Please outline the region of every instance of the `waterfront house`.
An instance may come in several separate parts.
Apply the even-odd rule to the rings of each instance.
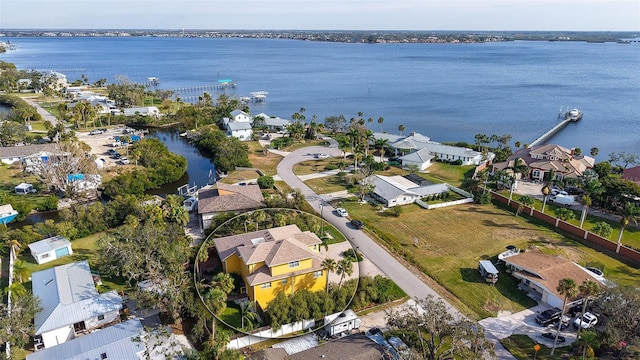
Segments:
[[[232,212],[243,212],[260,208],[266,207],[262,193],[258,185],[248,184],[243,186],[239,185],[229,185],[221,183],[217,183],[214,187],[198,191],[198,200],[197,204],[198,214],[202,230],[208,229],[214,217],[221,213]]]
[[[135,116],[139,115],[144,116],[151,116],[156,117],[160,116],[160,112],[158,108],[154,106],[150,106],[148,107],[140,107],[126,108],[122,109],[124,115],[127,116]]]
[[[392,176],[374,175],[369,177],[365,180],[371,183],[375,187],[370,195],[377,201],[388,207],[410,204],[424,197],[437,194],[448,192],[449,188],[447,184],[427,184],[429,185],[418,184],[402,176]]]
[[[35,332],[34,342],[36,350],[52,347],[64,343],[98,328],[119,320],[119,312],[122,307],[122,298],[115,290],[100,294],[96,290],[88,262],[84,260],[32,273],[32,283],[33,295],[39,299],[41,310],[35,314],[34,320]]]
[[[539,251],[528,251],[522,253],[518,252],[514,252],[502,258],[507,267],[515,278],[519,280],[521,287],[526,290],[535,294],[535,296],[551,306],[561,308],[564,300],[564,296],[558,292],[557,288],[560,280],[567,278],[573,279],[579,286],[586,279],[591,280],[598,284],[604,286],[604,278],[597,276],[593,273],[585,268],[569,260],[556,256],[546,254]],[[571,306],[575,301],[579,301],[579,297],[575,299],[571,299],[567,306]]]
[[[252,118],[249,114],[237,109],[231,112],[231,118],[223,118],[223,126],[226,131],[226,135],[228,136],[237,138],[242,141],[247,141],[251,140],[253,132],[252,127]]]
[[[407,167],[416,166],[419,171],[423,171],[431,165],[434,158],[435,158],[427,149],[423,148],[422,149],[410,153],[399,158],[401,161],[403,167]]]
[[[37,264],[41,264],[49,262],[65,256],[72,255],[73,253],[71,243],[69,240],[61,236],[55,236],[32,243],[28,245],[29,249]]]
[[[516,159],[520,158],[529,168],[528,178],[541,181],[548,181],[548,174],[553,171],[555,174],[555,180],[561,180],[568,177],[573,178],[577,178],[583,175],[586,170],[593,168],[596,160],[592,157],[581,155],[575,155],[574,149],[570,149],[559,145],[549,144],[526,148],[516,150],[507,160],[507,161],[493,164],[494,171],[512,168]]]
[[[263,119],[262,123],[265,128],[269,131],[276,131],[285,130],[290,124],[290,120],[284,119],[277,117],[268,115],[264,113],[261,113],[252,117],[252,124],[255,126],[258,122],[254,121],[259,117]]]
[[[255,302],[262,310],[266,310],[269,302],[279,293],[292,294],[300,290],[323,291],[326,287],[328,274],[323,268],[319,250],[322,242],[317,235],[309,231],[302,232],[295,224],[286,226],[247,233],[214,239],[215,249],[222,264],[223,272],[240,274],[244,282],[244,288],[251,302]]]

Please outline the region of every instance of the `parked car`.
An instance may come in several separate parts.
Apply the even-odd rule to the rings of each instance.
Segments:
[[[330,155],[321,153],[317,153],[316,155],[315,153],[315,158],[320,159],[325,159],[330,157]]]
[[[337,214],[342,217],[346,217],[348,216],[348,212],[343,208],[337,208],[336,211]]]
[[[112,157],[115,159],[119,159],[123,156],[120,153],[116,152],[115,152]]]
[[[126,165],[130,164],[129,160],[127,159],[129,158],[123,157],[121,158],[119,159],[121,160],[119,160],[122,165]]]
[[[97,130],[93,130],[89,132],[89,135],[96,135],[104,133],[99,129],[95,129]]]
[[[561,330],[566,328],[569,326],[571,319],[569,316],[564,315],[563,317],[562,315],[562,323],[560,327]],[[551,325],[552,327],[557,329],[559,319],[558,321],[556,321]]]
[[[358,230],[363,228],[364,226],[364,225],[361,221],[354,219],[350,221],[351,226]]]
[[[579,316],[574,320],[573,324],[575,328],[589,329],[595,326],[598,322],[598,317],[594,314],[590,312],[587,312],[582,315],[583,316]]]
[[[568,187],[567,189],[566,187],[566,192],[570,195],[582,195],[584,192],[584,190],[576,187]]]
[[[559,195],[566,196],[569,194],[565,191],[560,189],[554,188],[552,189],[551,190],[551,195]]]
[[[549,339],[553,341],[554,341],[556,336],[555,333],[547,332],[542,334],[542,337]],[[560,335],[558,337],[558,342],[563,343],[567,340],[566,339],[564,336]]]
[[[118,152],[114,149],[110,148],[109,150],[108,148],[107,154],[111,156],[115,155]]]
[[[548,309],[544,311],[536,316],[535,321],[540,325],[545,327],[559,320],[562,313],[560,309],[558,308],[551,308],[553,309]]]

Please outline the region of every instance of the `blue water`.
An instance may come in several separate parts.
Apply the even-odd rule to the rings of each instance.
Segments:
[[[173,89],[214,84],[219,79],[231,79],[239,85],[226,93],[235,96],[246,96],[253,91],[269,91],[266,104],[252,104],[251,113],[263,112],[287,118],[304,106],[307,120],[316,114],[320,122],[327,116],[341,114],[350,119],[362,111],[365,118],[384,117],[383,131],[397,133],[398,124],[404,124],[408,131],[417,131],[437,141],[474,141],[474,134],[512,134],[514,142],[529,143],[555,124],[560,108],[577,107],[583,111],[584,117],[580,122],[569,126],[550,141],[568,147],[581,147],[586,154],[592,146],[600,149],[599,160],[607,159],[607,153],[623,151],[640,154],[640,118],[637,111],[640,101],[640,45],[632,44],[565,42],[513,42],[478,44],[360,44],[309,42],[292,40],[252,39],[136,38],[8,38],[18,49],[1,55],[0,60],[16,63],[20,69],[61,70],[72,80],[85,73],[92,82],[101,78],[115,83],[117,74],[126,75],[131,81],[144,82],[151,76],[161,78],[160,88]],[[378,132],[381,128],[375,120],[370,126]]]

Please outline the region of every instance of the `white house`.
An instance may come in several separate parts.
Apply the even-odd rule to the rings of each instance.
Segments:
[[[423,148],[417,151],[412,152],[399,158],[402,162],[402,165],[407,167],[416,165],[418,167],[419,171],[423,171],[431,165],[434,157],[429,151]]]
[[[290,120],[280,118],[278,117],[270,116],[264,113],[261,113],[252,117],[252,123],[255,127],[255,119],[259,117],[264,118],[264,126],[271,130],[283,130],[287,128],[290,124]]]
[[[32,281],[33,295],[39,299],[41,310],[34,316],[35,333],[34,342],[36,350],[52,347],[64,343],[90,331],[110,323],[119,319],[119,312],[122,307],[122,299],[115,290],[101,294],[97,293],[88,262],[85,260],[32,273]]]
[[[231,112],[231,118],[223,118],[223,124],[226,130],[227,136],[231,136],[237,138],[242,141],[247,141],[251,140],[253,132],[252,129],[252,118],[249,114],[237,109]]]
[[[467,148],[436,143],[427,143],[424,148],[439,159],[444,161],[451,162],[459,160],[463,163],[460,165],[480,165],[485,162],[493,160],[496,154],[489,152],[485,155],[480,152]]]
[[[374,175],[364,180],[370,182],[374,187],[371,196],[376,200],[388,207],[410,204],[422,198],[430,195],[448,192],[449,188],[447,184],[441,184],[419,185],[401,176],[390,176]]]
[[[137,115],[148,116],[156,116],[156,117],[160,115],[160,112],[158,108],[154,106],[151,106],[147,107],[140,107],[126,108],[122,109],[125,116],[133,116]]]
[[[523,253],[515,253],[502,259],[511,271],[513,276],[520,281],[520,285],[526,289],[536,294],[544,302],[553,307],[561,308],[563,304],[564,296],[558,292],[557,288],[560,280],[567,278],[571,278],[578,284],[582,284],[585,279],[591,280],[598,284],[604,285],[603,278],[594,276],[594,274],[585,268],[569,260],[556,256],[550,255],[537,251],[528,251]],[[570,299],[566,306],[571,306],[574,302],[580,301],[579,297],[574,299]]]
[[[49,262],[65,256],[73,254],[71,243],[69,240],[61,236],[55,236],[35,242],[28,245],[31,253],[37,263],[41,264]]]
[[[0,147],[0,161],[4,164],[13,164],[19,162],[23,162],[25,158],[32,157],[40,157],[50,155],[54,153],[58,153],[57,144],[39,144],[35,145],[14,146],[6,147]]]
[[[253,119],[252,118],[251,116],[243,111],[237,109],[233,111],[232,111],[230,115],[231,115],[231,119],[236,122],[246,122],[251,123]]]

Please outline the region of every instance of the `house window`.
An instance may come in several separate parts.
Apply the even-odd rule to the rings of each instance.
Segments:
[[[99,321],[101,321],[105,319],[105,316],[103,315],[99,315],[98,318]]]
[[[313,273],[313,277],[315,278],[319,278],[322,277],[323,272],[321,269],[320,271],[316,271]]]
[[[317,245],[313,245],[313,250],[317,250]]]
[[[296,261],[289,262],[288,267],[291,268],[295,268],[300,266],[300,262],[296,260]]]
[[[287,279],[285,278],[286,279],[282,279],[281,282],[283,284],[287,284]]]
[[[537,170],[533,170],[532,175],[533,178],[540,178],[540,171],[536,169]]]
[[[82,322],[75,323],[73,326],[76,333],[86,330],[86,326],[84,321],[80,321]]]
[[[44,259],[50,257],[50,253],[45,253],[41,255],[41,258]]]
[[[108,358],[106,353],[101,353],[100,357],[101,359],[102,360],[106,359]]]
[[[264,284],[263,284],[259,287],[262,289],[267,289],[271,288],[271,283],[266,283]]]

